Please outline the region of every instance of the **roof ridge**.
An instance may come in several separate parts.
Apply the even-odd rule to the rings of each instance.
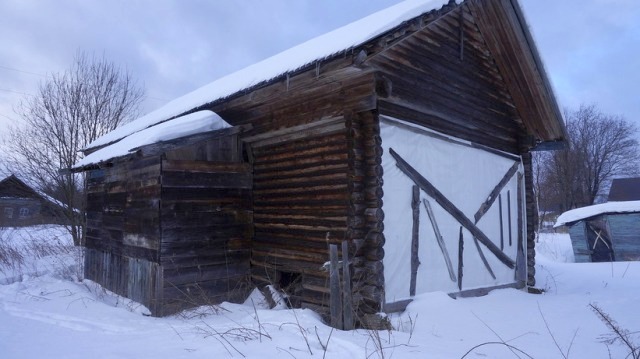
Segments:
[[[355,48],[381,36],[408,21],[429,12],[457,4],[454,0],[406,0],[304,42],[237,71],[224,76],[212,82],[173,100],[161,107],[100,137],[88,145],[85,151],[95,150],[118,141],[136,132],[189,113],[206,105],[269,82],[289,73],[295,72],[318,61],[322,61]]]

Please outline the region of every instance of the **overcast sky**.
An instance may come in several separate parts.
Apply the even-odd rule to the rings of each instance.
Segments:
[[[36,93],[38,85],[49,74],[63,71],[68,68],[78,50],[105,56],[116,64],[127,68],[146,89],[146,99],[141,110],[146,113],[179,96],[232,72],[314,37],[399,2],[395,0],[132,0],[0,0],[0,135],[6,133],[7,125],[19,121],[12,108],[23,98]],[[561,106],[576,109],[581,103],[596,104],[605,112],[619,115],[640,124],[640,0],[520,0]]]

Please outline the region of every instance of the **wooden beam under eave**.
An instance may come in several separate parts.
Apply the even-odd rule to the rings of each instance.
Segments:
[[[506,85],[513,98],[519,113],[525,125],[527,132],[540,140],[546,141],[557,140],[565,140],[567,136],[562,116],[538,53],[527,26],[517,0],[469,0],[467,4],[504,79]]]

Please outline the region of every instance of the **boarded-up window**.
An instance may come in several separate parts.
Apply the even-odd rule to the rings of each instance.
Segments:
[[[13,218],[13,214],[14,210],[13,208],[5,208],[4,210],[4,214],[6,218]]]

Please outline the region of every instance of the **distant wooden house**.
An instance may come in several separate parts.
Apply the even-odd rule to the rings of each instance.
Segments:
[[[109,289],[147,305],[154,315],[166,315],[207,301],[242,300],[249,288],[271,283],[289,293],[290,303],[329,315],[331,294],[328,245],[346,243],[348,298],[361,325],[367,325],[367,316],[396,307],[420,292],[443,291],[456,295],[481,294],[493,288],[534,286],[534,214],[530,150],[558,147],[567,138],[562,118],[517,0],[468,0],[463,2],[410,0],[397,5],[222,78],[98,139],[86,151],[87,156],[72,170],[88,172],[86,260],[85,275]]]
[[[636,201],[640,200],[640,178],[636,177],[637,178],[625,178],[613,179],[611,185],[607,201],[609,202],[624,201]]]
[[[620,202],[609,202],[580,208],[564,212],[557,220],[555,227],[568,226],[576,262],[640,261],[640,201],[622,201]]]
[[[14,175],[11,175],[0,181],[0,227],[9,227],[28,226],[40,224],[58,224],[62,222],[60,214],[60,206],[36,191]]]

